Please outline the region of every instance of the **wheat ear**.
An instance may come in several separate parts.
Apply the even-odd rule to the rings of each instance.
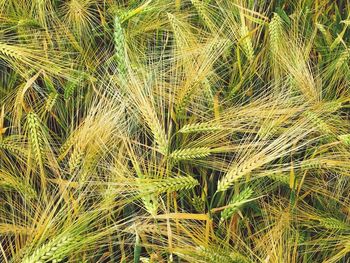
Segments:
[[[240,32],[242,40],[241,45],[245,54],[248,59],[248,60],[252,60],[254,57],[254,50],[251,38],[249,34],[249,31],[247,26],[243,25],[240,30]]]
[[[43,143],[44,145],[43,137],[40,120],[38,116],[34,112],[30,112],[27,116],[27,123],[29,130],[29,139],[32,151],[33,154],[36,161],[38,162],[41,174],[42,185],[43,184],[45,184],[44,165],[43,159],[44,154]]]
[[[218,183],[218,187],[217,192],[225,191],[230,187],[232,186],[234,182],[253,171],[255,169],[259,167],[267,162],[267,160],[264,156],[260,155],[258,155],[244,162],[240,165],[234,165],[224,177]]]
[[[278,51],[278,49],[282,33],[282,24],[283,22],[279,15],[276,13],[274,13],[273,17],[270,22],[269,25],[269,29],[270,49],[273,55],[274,54]]]
[[[195,147],[197,148],[193,148],[179,149],[174,151],[170,154],[170,158],[174,160],[175,161],[186,160],[190,160],[199,158],[203,158],[209,156],[211,153],[211,149],[208,147]]]
[[[338,138],[342,143],[348,146],[350,146],[350,134],[342,134],[344,135],[339,135]]]
[[[157,116],[153,109],[149,107],[144,107],[142,111],[142,114],[153,135],[159,151],[161,153],[166,156],[168,152],[168,140],[164,130],[160,122],[159,121]]]
[[[179,131],[181,133],[187,133],[204,132],[212,132],[220,130],[224,129],[223,128],[221,125],[213,123],[197,123],[195,124],[187,124],[182,127]]]
[[[54,91],[55,92],[51,92],[48,97],[46,102],[45,109],[47,111],[51,111],[54,105],[55,105],[59,95],[58,93]]]
[[[328,125],[315,113],[311,111],[306,111],[302,114],[308,119],[319,128],[319,130],[325,134],[326,135],[332,135],[333,133],[330,129]]]
[[[28,256],[22,260],[22,263],[41,263],[49,261],[53,261],[58,262],[62,261],[65,255],[61,255],[63,254],[59,251],[68,245],[73,241],[73,238],[68,236],[64,236],[59,238],[54,239],[35,250],[30,256]]]
[[[191,1],[193,5],[197,11],[200,17],[208,28],[212,31],[215,31],[215,27],[216,28],[214,24],[208,15],[206,10],[202,1],[196,0],[191,0]]]
[[[221,214],[221,218],[222,220],[226,220],[230,218],[235,212],[241,208],[243,204],[244,204],[249,201],[248,200],[253,194],[253,190],[250,188],[248,187],[246,188],[238,194],[233,196],[230,202],[229,203],[229,207],[225,208]]]
[[[122,79],[124,79],[126,74],[127,69],[126,62],[126,46],[124,30],[123,31],[122,25],[118,16],[115,16],[114,21],[114,36],[115,52],[115,56],[117,64],[117,69]]]
[[[149,194],[147,195],[142,197],[141,199],[147,212],[154,216],[155,215],[157,214],[159,205],[158,200],[158,195],[156,194]]]
[[[344,230],[349,230],[350,228],[350,226],[347,224],[337,219],[330,217],[328,218],[323,218],[319,220],[320,225],[325,228],[331,230],[339,231]]]
[[[20,59],[21,57],[21,53],[17,51],[16,50],[16,49],[9,45],[2,43],[0,43],[0,53],[1,53],[10,58],[16,59]]]
[[[173,192],[183,190],[190,189],[198,185],[198,181],[192,177],[188,176],[178,176],[176,177],[172,177],[153,182],[150,186],[151,187],[145,187],[146,192],[147,191],[160,193],[167,192]]]

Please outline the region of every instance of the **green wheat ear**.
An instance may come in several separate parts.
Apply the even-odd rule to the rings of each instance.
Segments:
[[[122,27],[122,25],[118,16],[115,16],[114,21],[114,36],[115,52],[115,56],[117,64],[117,70],[122,80],[124,80],[127,71],[126,56],[126,44],[124,31]]]
[[[238,194],[233,196],[231,200],[228,205],[229,207],[224,209],[222,213],[221,214],[221,220],[226,220],[232,217],[232,215],[240,209],[243,205],[249,201],[248,199],[253,195],[253,190],[250,188],[248,187],[246,188]]]
[[[246,263],[250,262],[247,258],[240,253],[231,249],[225,249],[218,247],[212,247],[206,248],[202,246],[201,246],[197,248],[196,254],[206,261],[204,262],[217,263],[221,262],[234,263]]]
[[[339,135],[338,138],[342,143],[348,146],[350,146],[350,134],[345,134],[343,135]]]
[[[22,144],[18,144],[18,139],[21,140],[21,137],[19,137],[16,135],[11,135],[6,137],[2,140],[0,140],[0,149],[6,150],[7,151],[14,155],[20,156],[26,153],[27,148],[22,147]]]
[[[253,60],[254,56],[254,50],[251,38],[249,34],[249,31],[247,26],[243,25],[240,30],[241,38],[242,38],[242,42],[241,44],[244,52],[249,61]]]
[[[157,116],[157,115],[153,109],[151,109],[145,108],[143,112],[142,110],[143,116],[151,131],[154,137],[156,143],[157,149],[161,154],[166,155],[168,154],[168,139],[164,129]]]
[[[271,51],[274,55],[277,51],[279,46],[280,40],[281,42],[281,37],[283,30],[283,21],[280,16],[276,13],[274,13],[273,17],[270,22],[269,25],[270,46]]]
[[[158,195],[156,194],[150,194],[143,196],[141,199],[147,212],[153,216],[157,215],[159,206],[158,199]]]
[[[56,238],[50,241],[37,249],[29,256],[25,257],[22,261],[22,263],[41,263],[50,261],[55,262],[62,262],[62,261],[66,255],[64,254],[62,250],[73,242],[73,238],[69,236],[61,236],[63,237]]]
[[[284,174],[281,172],[277,172],[275,173],[270,173],[266,175],[266,176],[272,180],[276,181],[277,182],[285,185],[289,185],[290,181],[289,179],[289,175],[285,174]]]
[[[21,54],[20,51],[16,50],[16,48],[11,46],[12,45],[3,44],[5,43],[0,43],[0,55],[2,54],[9,58],[16,59],[20,60],[19,59],[21,58]]]
[[[169,192],[174,192],[182,190],[187,190],[192,188],[198,185],[198,181],[195,179],[189,176],[176,176],[178,177],[173,177],[167,178],[154,182],[151,186],[149,190],[152,192],[156,192],[161,193],[171,191]]]
[[[200,197],[196,195],[191,199],[191,203],[197,212],[203,212],[205,208],[205,201]]]
[[[212,132],[222,130],[223,128],[221,125],[213,123],[198,123],[194,124],[187,124],[182,127],[179,131],[181,133],[187,133],[204,132]]]
[[[245,161],[239,165],[233,165],[231,168],[224,177],[220,180],[218,182],[217,192],[222,192],[227,190],[238,180],[266,162],[266,156],[262,155],[256,155],[258,156],[254,156],[250,159]]]
[[[46,101],[45,110],[49,112],[50,112],[56,103],[59,96],[60,95],[56,92],[54,91],[50,93]]]
[[[28,134],[32,152],[34,156],[35,159],[39,165],[41,174],[42,183],[44,184],[45,180],[44,171],[44,140],[41,126],[41,122],[39,118],[36,113],[32,112],[30,112],[27,116],[27,125],[29,130],[29,134]]]
[[[333,133],[330,128],[325,121],[324,121],[315,113],[311,111],[306,111],[302,114],[304,114],[304,116],[318,127],[320,131],[326,135],[331,136]]]
[[[69,172],[71,174],[73,174],[80,168],[83,161],[84,151],[79,148],[81,147],[75,147],[70,157],[68,162]]]
[[[350,226],[347,224],[337,219],[330,217],[328,218],[323,218],[319,220],[320,225],[325,228],[331,230],[339,231],[344,230],[349,230],[350,228]]]
[[[342,67],[344,65],[345,65],[348,60],[350,56],[350,52],[347,48],[347,50],[343,51],[337,59],[335,65],[336,68],[338,69]]]
[[[174,151],[170,154],[170,158],[175,161],[186,160],[190,160],[207,157],[208,156],[211,154],[211,149],[208,147],[198,147],[194,148],[190,148],[180,149]]]
[[[213,32],[214,32],[216,27],[215,26],[213,22],[208,15],[207,11],[204,6],[204,2],[203,1],[195,0],[191,0],[191,1],[193,5],[197,11],[200,17],[203,21],[206,26]]]

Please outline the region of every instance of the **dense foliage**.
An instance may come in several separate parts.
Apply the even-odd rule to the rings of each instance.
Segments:
[[[349,86],[350,2],[343,0],[270,0],[123,0],[0,0],[0,262],[204,262],[224,263],[229,262],[350,262],[350,151]]]

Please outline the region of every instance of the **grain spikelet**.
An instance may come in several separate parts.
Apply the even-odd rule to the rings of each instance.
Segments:
[[[212,247],[206,248],[202,246],[200,246],[195,253],[198,257],[199,256],[206,261],[205,262],[215,263],[219,262],[236,263],[238,262],[243,263],[249,262],[243,255],[236,251],[232,251],[232,249],[225,249],[217,247]]]
[[[21,194],[21,195],[29,198],[33,198],[36,197],[36,193],[34,189],[26,182],[23,179],[13,175],[5,171],[1,170],[0,171],[0,189],[7,190],[14,190]]]

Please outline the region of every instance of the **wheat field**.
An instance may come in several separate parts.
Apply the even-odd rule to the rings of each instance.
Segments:
[[[350,0],[95,0],[0,0],[0,263],[113,262],[132,263],[230,263],[343,263],[350,262],[350,48]]]

